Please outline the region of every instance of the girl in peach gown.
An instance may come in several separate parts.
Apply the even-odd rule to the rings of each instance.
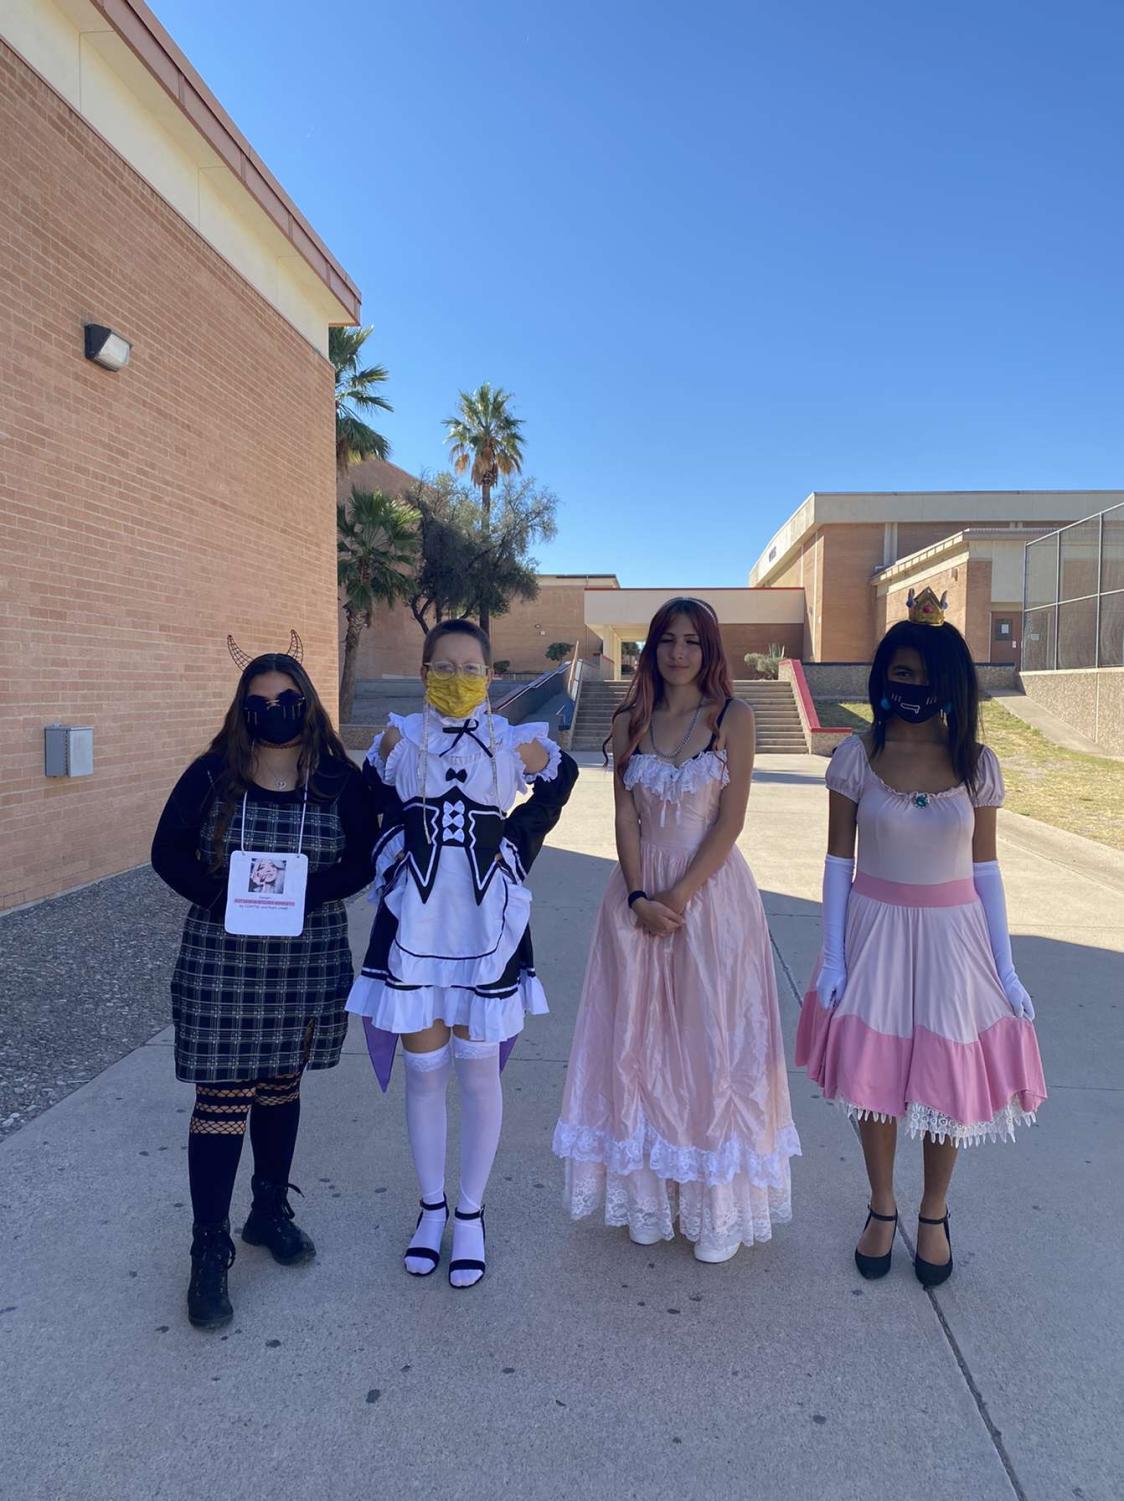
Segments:
[[[725,1262],[743,1245],[770,1239],[773,1225],[791,1218],[789,1159],[800,1151],[791,1115],[769,936],[757,886],[735,842],[743,826],[754,757],[753,710],[733,697],[716,615],[706,603],[682,597],[665,603],[651,623],[628,698],[613,720],[618,867],[610,879],[597,919],[553,1150],[565,1160],[565,1200],[574,1219],[603,1208],[606,1224],[627,1227],[632,1241],[645,1245],[674,1238],[676,1222],[701,1262]]]

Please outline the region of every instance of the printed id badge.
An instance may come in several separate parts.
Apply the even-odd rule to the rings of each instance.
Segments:
[[[225,925],[226,932],[234,935],[295,937],[303,933],[308,872],[308,857],[302,853],[283,853],[238,850],[232,852],[230,859]]]
[[[308,857],[301,852],[309,788],[306,780],[297,852],[249,851],[245,850],[245,819],[248,794],[244,794],[241,824],[241,847],[230,855],[225,923],[226,933],[239,936],[294,937],[303,933],[308,873]]]

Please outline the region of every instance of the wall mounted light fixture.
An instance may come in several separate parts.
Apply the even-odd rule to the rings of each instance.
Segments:
[[[85,324],[85,357],[111,371],[118,371],[128,363],[132,347],[129,341],[106,326],[89,323]]]

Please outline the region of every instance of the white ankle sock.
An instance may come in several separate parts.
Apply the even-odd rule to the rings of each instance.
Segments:
[[[474,1213],[482,1208],[488,1180],[498,1145],[502,1123],[502,1093],[499,1071],[499,1044],[469,1041],[453,1035],[451,1044],[461,1097],[460,1162],[460,1191],[456,1207],[463,1213]],[[483,1222],[480,1218],[465,1221],[454,1218],[452,1260],[485,1261],[485,1242]],[[461,1288],[473,1286],[484,1275],[480,1270],[450,1271],[451,1285]]]
[[[444,1198],[444,1184],[447,1130],[446,1094],[451,1071],[449,1044],[429,1053],[414,1053],[404,1050],[406,1113],[408,1136],[419,1184],[420,1198],[425,1204],[440,1204]],[[415,1275],[429,1275],[437,1264],[425,1251],[439,1253],[448,1215],[445,1208],[429,1211],[424,1208],[404,1259],[407,1270]],[[423,1254],[414,1256],[409,1253],[419,1248]]]

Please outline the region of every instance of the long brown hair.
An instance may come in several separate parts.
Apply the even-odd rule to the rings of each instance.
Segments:
[[[623,703],[614,713],[613,719],[628,714],[628,740],[626,750],[615,767],[620,774],[649,729],[653,713],[664,697],[664,683],[657,664],[657,648],[676,614],[688,616],[699,639],[702,651],[702,665],[696,682],[704,699],[713,701],[708,719],[712,732],[716,732],[718,717],[726,701],[733,697],[733,689],[716,614],[706,602],[689,597],[676,597],[666,601],[652,618],[629,690]],[[607,765],[612,729],[602,747]]]
[[[315,782],[324,757],[348,760],[347,752],[306,670],[294,657],[283,653],[268,653],[255,658],[244,668],[222,726],[208,748],[210,753],[222,757],[224,763],[219,785],[223,801],[215,831],[216,854],[221,850],[227,829],[238,801],[253,783],[253,742],[245,721],[244,707],[252,680],[265,673],[276,672],[288,676],[306,701],[307,706],[300,737],[301,743],[298,761],[298,781],[308,777],[310,797],[322,796]]]

